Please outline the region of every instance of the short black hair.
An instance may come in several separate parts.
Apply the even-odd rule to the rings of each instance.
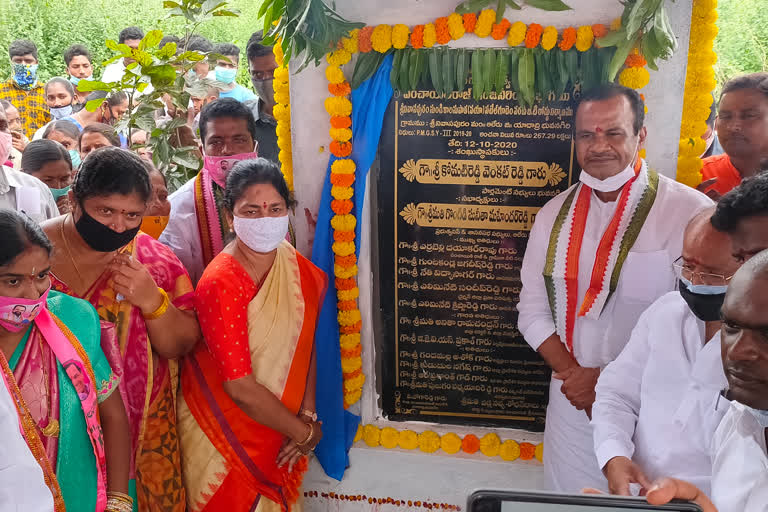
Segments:
[[[112,146],[116,147],[120,147],[121,145],[119,137],[117,133],[112,126],[102,123],[91,123],[83,128],[78,137],[78,149],[81,149],[81,143],[82,139],[86,134],[93,133],[100,134],[105,137]]]
[[[121,44],[125,43],[126,40],[142,40],[144,37],[144,33],[141,28],[135,26],[131,26],[123,29],[119,34],[118,42]]]
[[[59,143],[55,141],[46,139],[31,140],[22,153],[21,166],[21,170],[28,174],[36,174],[46,164],[50,162],[56,162],[64,160],[72,170],[72,162],[68,151]]]
[[[129,98],[127,93],[124,91],[116,91],[105,95],[106,99],[106,103],[111,107],[117,106],[128,102]],[[89,94],[89,101],[94,93],[100,91],[96,91]]]
[[[47,96],[49,86],[53,84],[61,84],[65,89],[70,96],[74,99],[76,93],[73,84],[68,80],[64,78],[60,77],[54,77],[47,82],[44,87],[44,92]]]
[[[576,114],[583,103],[601,101],[611,99],[620,96],[626,97],[634,114],[633,128],[635,136],[639,133],[644,124],[645,112],[645,105],[639,93],[633,89],[614,83],[606,83],[595,87],[584,92],[578,102],[575,112]]]
[[[232,212],[236,203],[250,186],[261,184],[268,184],[274,187],[285,201],[288,208],[294,207],[296,202],[289,190],[283,175],[276,163],[260,157],[256,159],[247,160],[238,162],[230,171],[227,176],[224,198],[225,207]]]
[[[273,47],[262,44],[264,38],[263,31],[259,31],[252,34],[249,39],[246,48],[247,59],[250,60],[254,58],[265,56],[273,53]]]
[[[73,44],[65,51],[63,55],[64,59],[66,65],[69,66],[73,58],[77,56],[85,56],[90,63],[92,60],[90,53],[87,48],[83,45],[79,44]]]
[[[245,120],[250,134],[254,142],[256,142],[256,123],[252,111],[239,101],[233,98],[220,98],[209,103],[202,108],[199,121],[199,129],[202,143],[205,145],[205,141],[208,123],[216,119],[226,117]]]
[[[2,208],[0,212],[0,238],[3,242],[0,246],[0,266],[6,266],[12,264],[15,259],[26,250],[35,246],[45,249],[49,256],[52,254],[53,246],[41,227],[27,216],[12,209]]]
[[[29,40],[25,39],[19,39],[12,42],[9,47],[9,55],[11,59],[18,56],[32,55],[37,61],[38,58],[38,51],[37,47],[35,43]]]
[[[764,171],[755,176],[745,179],[736,187],[724,195],[717,204],[715,212],[712,217],[711,222],[714,228],[721,232],[732,233],[741,221],[747,218],[758,216],[768,216],[768,172]]]
[[[239,47],[231,43],[219,43],[215,45],[214,50],[215,53],[228,57],[235,56],[238,63],[239,61],[240,51]]]
[[[721,99],[726,94],[738,90],[742,90],[749,89],[757,91],[763,94],[768,100],[768,72],[758,72],[735,77],[731,79],[724,85],[720,95]]]
[[[197,51],[203,53],[209,53],[213,51],[213,44],[206,38],[200,35],[194,34],[189,37],[187,44],[187,51]]]
[[[152,192],[151,184],[147,168],[140,157],[133,152],[115,147],[104,147],[91,152],[83,161],[73,183],[72,188],[75,199],[82,205],[85,200],[91,197],[105,196],[114,194],[129,195],[136,192],[145,204],[150,199]]]
[[[43,139],[48,139],[53,132],[59,132],[64,134],[77,141],[80,135],[80,131],[74,122],[66,120],[55,120],[48,124],[42,136]]]

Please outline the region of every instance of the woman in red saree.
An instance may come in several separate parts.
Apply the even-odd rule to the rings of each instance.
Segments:
[[[314,332],[326,281],[324,274],[285,241],[291,200],[284,180],[277,166],[261,158],[237,163],[227,178],[225,201],[236,237],[208,266],[197,287],[195,303],[204,338],[192,355],[186,358],[182,370],[182,390],[178,411],[183,460],[183,471],[189,511],[290,511],[295,504],[307,465],[305,456],[323,436],[315,412],[315,369]]]
[[[83,161],[70,194],[74,213],[51,220],[42,226],[58,250],[54,256],[51,278],[53,289],[86,300],[94,306],[101,319],[115,324],[124,372],[120,388],[128,415],[131,432],[130,494],[134,499],[134,510],[145,512],[184,512],[186,500],[181,475],[181,463],[176,418],[176,398],[178,371],[175,360],[193,348],[201,335],[193,309],[193,290],[188,275],[171,250],[139,230],[152,190],[147,165],[135,154],[115,147],[97,149]]]

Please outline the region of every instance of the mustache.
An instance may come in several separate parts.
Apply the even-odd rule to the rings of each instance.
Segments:
[[[726,364],[724,368],[726,375],[730,375],[747,382],[756,381],[761,380],[761,374],[759,370],[750,366]]]

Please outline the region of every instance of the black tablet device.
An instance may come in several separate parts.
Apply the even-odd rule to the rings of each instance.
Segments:
[[[468,501],[467,512],[623,512],[627,511],[642,512],[664,511],[683,512],[701,512],[701,508],[694,503],[675,500],[667,505],[655,506],[648,504],[644,498],[581,494],[577,495],[570,495],[539,492],[484,490],[473,492]]]

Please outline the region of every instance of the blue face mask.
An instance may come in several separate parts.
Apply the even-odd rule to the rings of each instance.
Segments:
[[[768,411],[764,410],[756,409],[749,407],[747,408],[755,418],[758,422],[762,428],[768,428]]]
[[[227,84],[233,83],[237,74],[237,68],[225,68],[218,65],[215,69],[215,80]]]
[[[718,286],[712,285],[695,285],[690,281],[684,277],[681,276],[680,280],[690,292],[699,295],[716,295],[725,294],[728,288],[727,285]]]
[[[54,107],[50,108],[50,112],[54,120],[59,120],[69,116],[73,113],[72,105],[68,105],[63,107]]]
[[[68,193],[71,187],[71,185],[68,186],[63,188],[57,189],[51,188],[49,189],[53,195],[54,201],[58,201],[60,198]]]
[[[33,64],[31,65],[19,63],[13,63],[13,79],[21,89],[29,90],[37,82],[37,76],[38,64]]]
[[[68,151],[69,154],[72,162],[73,169],[76,169],[80,167],[81,161],[80,153],[76,150],[73,149]]]
[[[694,285],[688,280],[681,275],[679,285],[679,293],[695,316],[705,322],[714,322],[720,320],[720,313],[728,286]]]
[[[72,76],[70,76],[69,80],[75,87],[79,84],[81,80],[91,80],[92,76],[87,77],[83,78]]]

